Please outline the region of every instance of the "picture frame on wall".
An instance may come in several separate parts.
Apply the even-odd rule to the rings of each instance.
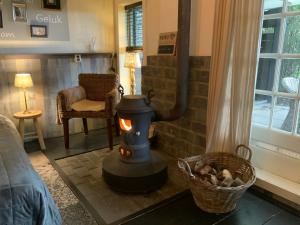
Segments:
[[[48,38],[48,27],[45,25],[30,25],[30,29],[31,37],[44,38]]]
[[[176,48],[177,36],[177,32],[169,32],[165,33],[160,33],[159,36],[158,53],[160,55],[175,55],[176,53]]]
[[[43,8],[45,9],[49,9],[60,10],[61,8],[60,0],[43,0]]]
[[[0,29],[3,28],[3,22],[2,13],[2,9],[0,6]]]
[[[21,3],[13,2],[12,4],[13,16],[13,20],[16,22],[27,22],[27,10],[26,3]]]

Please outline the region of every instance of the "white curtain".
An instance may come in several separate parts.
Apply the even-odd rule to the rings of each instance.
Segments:
[[[237,144],[249,144],[250,129],[256,70],[257,65],[258,43],[260,31],[262,11],[262,0],[216,0],[216,5],[212,54],[211,71],[209,83],[208,109],[207,116],[207,152],[232,152]]]

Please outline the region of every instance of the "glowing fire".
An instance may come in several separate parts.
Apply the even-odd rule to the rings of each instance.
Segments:
[[[130,150],[126,150],[121,147],[119,150],[119,151],[121,155],[121,156],[126,157],[131,157],[132,156],[132,152]]]
[[[119,119],[119,123],[122,130],[129,131],[133,128],[132,127],[131,120],[125,119]]]

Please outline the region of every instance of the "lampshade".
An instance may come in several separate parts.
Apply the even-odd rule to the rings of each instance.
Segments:
[[[14,81],[15,87],[25,88],[28,88],[33,86],[33,83],[32,79],[31,74],[27,73],[19,73],[21,74],[16,74],[15,79],[15,83]]]
[[[131,53],[127,52],[125,56],[125,60],[124,67],[129,68],[141,68],[141,63],[140,58],[138,53]]]

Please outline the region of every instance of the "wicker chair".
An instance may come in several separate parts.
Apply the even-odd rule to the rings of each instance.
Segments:
[[[87,118],[106,118],[109,144],[111,150],[113,147],[112,119],[115,119],[116,132],[118,135],[118,124],[114,107],[118,100],[118,91],[117,89],[119,81],[118,76],[114,74],[79,74],[79,86],[66,89],[59,92],[57,100],[58,122],[63,124],[64,134],[65,148],[69,149],[69,120],[73,118],[82,118],[85,135],[88,134]]]

